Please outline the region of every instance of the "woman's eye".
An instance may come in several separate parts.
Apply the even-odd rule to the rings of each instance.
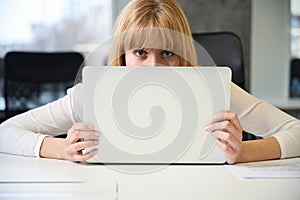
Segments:
[[[169,57],[173,55],[174,54],[170,51],[163,51],[162,55],[165,57]]]
[[[143,50],[136,50],[135,53],[136,56],[141,57],[142,57],[146,55],[146,52]]]

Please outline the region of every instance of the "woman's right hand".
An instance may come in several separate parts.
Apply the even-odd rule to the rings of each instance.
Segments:
[[[63,157],[64,159],[76,162],[84,162],[89,159],[93,157],[97,153],[98,149],[96,148],[87,153],[83,154],[82,151],[83,150],[87,148],[95,146],[99,144],[99,139],[101,134],[95,130],[94,131],[94,126],[86,122],[78,122],[80,123],[76,123],[68,130],[66,140],[65,138],[64,144]]]

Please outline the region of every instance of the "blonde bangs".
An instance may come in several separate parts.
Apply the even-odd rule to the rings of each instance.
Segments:
[[[174,38],[175,35],[172,30],[164,29],[153,27],[148,27],[144,28],[140,28],[132,30],[122,33],[123,41],[122,45],[126,51],[136,49],[149,48],[158,49],[162,49],[171,51],[175,51],[180,48],[178,42],[175,42],[176,38]],[[178,37],[177,39],[179,42]]]
[[[183,66],[193,66],[197,65],[197,58],[193,40],[191,34],[186,18],[176,2],[172,0],[163,0],[159,3],[151,0],[147,1],[134,0],[129,3],[127,8],[123,11],[118,20],[118,25],[115,30],[115,37],[113,40],[112,52],[110,53],[108,65],[125,65],[123,56],[126,51],[147,48],[160,49],[170,51],[180,56],[181,64]]]

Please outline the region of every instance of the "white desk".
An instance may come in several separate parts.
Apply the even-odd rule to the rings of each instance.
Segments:
[[[239,179],[230,172],[223,166],[211,166],[207,165],[199,166],[191,165],[187,166],[179,165],[173,165],[154,173],[136,175],[123,173],[115,171],[103,165],[86,165],[57,160],[32,158],[22,157],[4,154],[0,154],[0,199],[53,199],[57,200],[62,199],[113,199],[128,200],[141,199],[145,200],[164,199],[239,199],[247,200],[270,199],[275,200],[277,199],[300,200],[300,179]]]

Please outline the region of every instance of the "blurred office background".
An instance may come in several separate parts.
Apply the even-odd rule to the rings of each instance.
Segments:
[[[243,47],[245,70],[246,89],[257,97],[264,99],[285,110],[299,117],[300,101],[300,78],[294,77],[291,73],[291,60],[300,57],[300,0],[182,0],[178,0],[187,16],[193,33],[198,33],[222,31],[230,31],[236,33],[241,39]],[[0,106],[0,110],[4,110],[3,87],[3,57],[7,52],[16,50],[39,51],[76,51],[86,55],[100,43],[106,40],[111,36],[114,23],[120,11],[131,0],[10,0],[0,0]],[[293,87],[293,95],[290,94]]]

